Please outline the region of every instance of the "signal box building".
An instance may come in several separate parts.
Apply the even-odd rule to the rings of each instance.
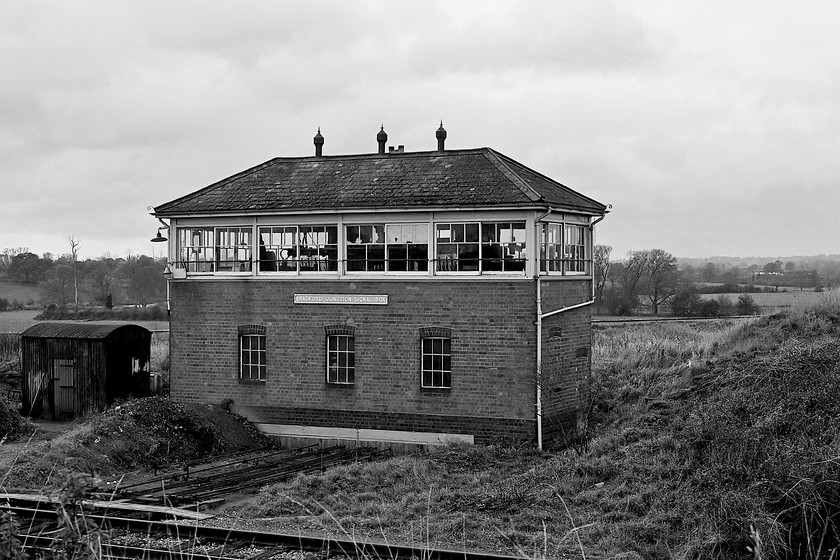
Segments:
[[[315,157],[278,157],[155,208],[154,215],[169,222],[171,396],[184,402],[226,402],[269,434],[283,438],[430,444],[448,441],[483,443],[527,441],[540,445],[572,436],[585,409],[590,368],[593,227],[607,212],[607,207],[489,148],[446,150],[443,126],[437,132],[438,150],[409,153],[402,148],[385,150],[388,135],[379,131],[377,154],[323,156],[323,136],[315,135]]]

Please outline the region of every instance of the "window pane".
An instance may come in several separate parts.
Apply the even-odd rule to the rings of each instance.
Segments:
[[[436,224],[436,239],[440,242],[448,242],[452,241],[452,237],[450,228],[449,224]]]
[[[479,242],[479,223],[473,223],[471,224],[466,224],[465,227],[466,232],[465,235],[465,241],[470,242]]]
[[[347,246],[347,269],[351,271],[364,271],[366,268],[366,262],[367,252],[364,245],[360,245],[356,246]]]
[[[450,228],[452,233],[452,241],[457,242],[465,242],[464,235],[464,224],[451,224]]]
[[[429,338],[426,338],[422,339],[422,351],[424,354],[429,353],[431,353],[433,348],[433,341],[434,339]]]
[[[491,223],[486,223],[482,225],[482,241],[487,242],[493,242],[498,241],[496,234],[496,228],[495,224]]]
[[[424,372],[427,371],[431,371],[432,369],[432,356],[429,354],[422,356],[423,363],[422,368]]]

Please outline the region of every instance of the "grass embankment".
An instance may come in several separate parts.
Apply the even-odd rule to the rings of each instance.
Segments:
[[[452,447],[376,463],[342,467],[263,489],[256,506],[240,513],[289,530],[322,531],[367,538],[458,548],[519,551],[533,557],[744,558],[760,538],[760,557],[829,558],[838,543],[840,503],[840,300],[828,296],[823,304],[807,310],[740,323],[621,326],[596,331],[593,358],[593,436],[587,448],[540,454],[530,450]]]

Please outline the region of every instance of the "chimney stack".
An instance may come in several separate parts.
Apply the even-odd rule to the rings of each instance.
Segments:
[[[436,132],[437,144],[438,144],[437,151],[440,152],[444,152],[445,150],[444,145],[447,134],[446,130],[444,129],[441,121],[439,129],[438,128]]]
[[[320,128],[319,126],[317,133],[314,138],[315,152],[315,157],[322,157],[322,148],[324,143],[324,139],[320,132]]]
[[[385,147],[387,142],[388,136],[384,129],[384,124],[383,124],[380,131],[377,135],[378,149],[378,154],[382,155],[385,154]]]

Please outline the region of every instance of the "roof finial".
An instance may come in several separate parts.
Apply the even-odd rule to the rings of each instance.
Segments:
[[[318,130],[313,140],[315,147],[315,157],[322,157],[322,148],[324,143],[324,139],[321,134],[320,127],[318,127]]]
[[[384,129],[384,123],[382,123],[380,132],[377,134],[378,150],[378,154],[382,155],[385,154],[385,146],[387,142],[388,136]]]
[[[447,134],[446,130],[443,127],[442,120],[441,120],[439,129],[437,129],[436,134],[438,145],[438,151],[441,152],[445,151],[444,145]]]

